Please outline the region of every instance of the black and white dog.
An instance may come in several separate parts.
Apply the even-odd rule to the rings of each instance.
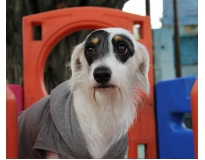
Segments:
[[[140,88],[147,93],[149,92],[148,72],[149,62],[148,54],[143,46],[135,40],[132,34],[125,30],[120,28],[108,28],[94,31],[87,37],[85,41],[76,47],[73,53],[71,61],[72,76],[71,81],[72,90],[74,94],[74,106],[90,152],[95,158],[101,158],[106,152],[111,145],[127,132],[134,119],[136,109],[131,100],[131,96],[135,84],[137,83]],[[84,105],[82,107],[82,101]]]
[[[70,64],[72,73],[72,76],[69,82],[70,84],[70,89],[73,95],[73,99],[74,109],[76,113],[80,128],[81,128],[87,149],[92,158],[103,158],[112,146],[120,140],[127,132],[134,120],[136,113],[136,105],[140,104],[141,100],[140,95],[141,91],[149,95],[149,83],[148,79],[149,59],[147,51],[143,45],[137,42],[132,34],[126,30],[119,28],[108,28],[96,30],[89,34],[83,42],[77,46],[75,48],[72,55]],[[57,153],[52,150],[46,153],[46,158],[59,158]],[[117,157],[108,157],[112,159]],[[134,104],[133,100],[137,100]],[[122,144],[125,146],[128,144]]]

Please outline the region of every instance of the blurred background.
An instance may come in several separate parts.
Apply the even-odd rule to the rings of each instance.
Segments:
[[[155,80],[156,83],[162,80],[168,80],[183,76],[198,76],[198,0],[178,0],[175,7],[172,0],[109,0],[111,1],[103,0],[98,1],[92,0],[44,0],[45,1],[39,0],[34,1],[22,0],[15,1],[13,0],[7,0],[6,3],[6,77],[7,83],[23,85],[22,40],[22,17],[25,16],[58,9],[85,6],[96,6],[114,8],[122,10],[122,11],[145,16],[146,15],[150,16],[151,18],[153,46],[153,58],[154,62],[153,65]],[[44,72],[44,80],[48,94],[56,86],[62,82],[70,78],[71,74],[69,68],[65,66],[70,60],[70,56],[74,46],[83,41],[86,36],[92,31],[90,30],[85,30],[77,32],[68,35],[56,44],[50,54],[47,60]],[[137,40],[140,38],[139,31],[139,26],[133,26],[133,32]],[[41,28],[34,27],[35,39],[39,39],[41,35]],[[178,11],[177,16],[174,10],[174,6]]]

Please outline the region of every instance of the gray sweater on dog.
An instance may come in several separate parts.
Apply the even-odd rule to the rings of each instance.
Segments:
[[[18,118],[19,146],[18,151],[20,159],[30,159],[45,158],[46,154],[45,150],[56,152],[59,158],[85,159],[92,158],[87,149],[84,137],[80,127],[74,107],[73,102],[73,95],[70,89],[70,85],[69,81],[65,81],[54,89],[52,91],[50,95],[42,99],[24,111],[19,114]],[[127,135],[125,135],[115,144],[113,145],[103,157],[105,159],[124,158],[126,152],[127,146]]]

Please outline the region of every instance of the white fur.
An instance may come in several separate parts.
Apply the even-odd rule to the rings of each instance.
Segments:
[[[142,91],[148,94],[149,90],[148,74],[149,62],[148,54],[144,46],[136,41],[131,33],[121,28],[107,28],[109,29],[103,29],[110,33],[109,40],[109,53],[101,59],[96,61],[89,66],[84,55],[84,41],[74,49],[71,59],[71,68],[72,72],[71,83],[71,87],[74,97],[74,107],[78,117],[78,119],[84,135],[88,149],[93,158],[102,158],[105,153],[107,152],[111,145],[120,139],[126,133],[133,122],[136,114],[136,104],[140,104],[140,98],[139,93]],[[135,54],[124,63],[119,62],[114,55],[111,40],[116,34],[125,34],[133,41],[135,49]],[[111,78],[109,82],[117,87],[112,88],[98,89],[94,88],[97,83],[93,77],[93,70],[99,66],[106,66],[111,70],[112,74]],[[136,101],[134,105],[132,97],[134,91]]]

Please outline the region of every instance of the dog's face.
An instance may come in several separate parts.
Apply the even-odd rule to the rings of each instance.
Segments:
[[[128,90],[132,89],[135,83],[146,93],[150,92],[149,91],[148,73],[149,63],[149,59],[148,54],[144,46],[137,42],[134,38],[132,34],[126,30],[119,28],[108,28],[97,30],[88,35],[84,42],[83,42],[76,47],[72,55],[71,62],[72,77],[71,80],[72,85],[72,89],[75,90],[80,87],[86,86],[87,88],[103,91],[112,90],[117,88],[124,92],[128,92]]]

